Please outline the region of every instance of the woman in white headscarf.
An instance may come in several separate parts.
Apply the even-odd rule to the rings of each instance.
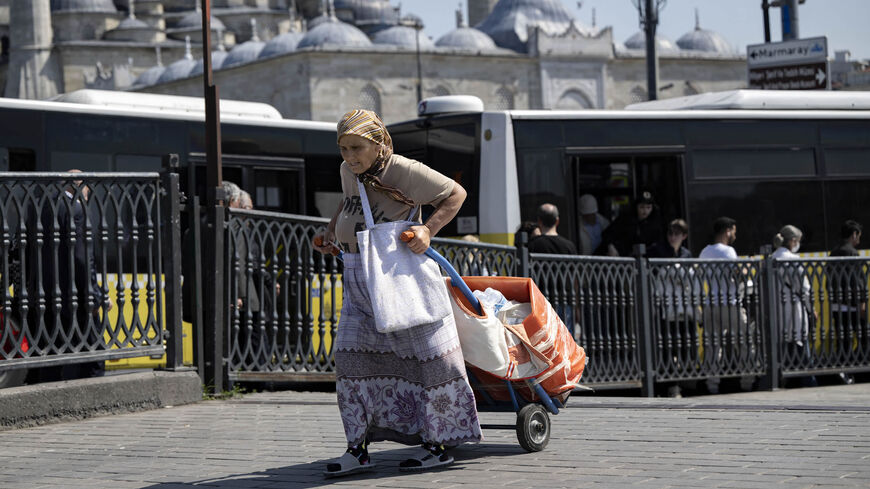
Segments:
[[[785,347],[785,356],[783,360],[789,365],[801,365],[809,355],[808,333],[810,321],[810,317],[816,315],[812,304],[810,283],[804,267],[798,264],[779,264],[778,268],[779,292],[777,299],[776,310]],[[773,244],[776,249],[771,257],[778,260],[793,259],[801,258],[796,254],[799,250],[802,237],[802,231],[793,225],[785,225],[774,237]]]

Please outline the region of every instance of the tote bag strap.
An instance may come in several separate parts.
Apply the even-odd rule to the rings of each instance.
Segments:
[[[357,180],[360,197],[367,229],[373,228],[375,224],[364,184],[359,180]],[[420,206],[412,207],[407,220],[412,221],[419,210]]]

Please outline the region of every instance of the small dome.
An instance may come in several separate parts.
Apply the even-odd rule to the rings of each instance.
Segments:
[[[184,15],[173,27],[173,29],[202,29],[202,13],[198,11],[193,11]],[[212,15],[211,17],[210,24],[211,30],[215,31],[220,30],[226,30],[225,26],[221,20]]]
[[[298,44],[304,36],[304,34],[299,32],[287,32],[273,38],[266,43],[259,55],[259,58],[265,58],[279,55],[295,51]]]
[[[464,27],[460,27],[439,38],[435,44],[439,47],[443,47],[478,50],[492,50],[497,49],[495,42],[486,34],[474,28]]]
[[[215,71],[221,69],[228,54],[225,50],[221,49],[212,51],[212,57],[211,55],[212,70]],[[199,58],[196,62],[189,74],[188,77],[202,75],[204,71],[204,62],[202,58]]]
[[[266,45],[256,37],[255,38],[235,46],[228,54],[223,63],[222,68],[227,68],[255,61],[259,56]]]
[[[388,25],[395,25],[398,20],[395,8],[391,5],[389,0],[334,0],[334,6],[337,17],[343,21],[357,25],[369,24]]]
[[[51,11],[68,11],[91,12],[99,12],[116,13],[118,12],[112,0],[51,0],[50,7]]]
[[[551,35],[564,33],[570,26],[573,19],[560,0],[500,0],[494,7],[492,11],[476,28],[490,36],[498,46],[520,52],[525,52],[528,35],[530,27],[538,27],[544,32]]]
[[[371,46],[371,42],[367,36],[360,30],[353,26],[339,21],[335,17],[330,17],[330,19],[309,30],[298,44],[297,49],[309,47],[332,46],[355,46],[362,47]]]
[[[713,31],[707,30],[701,28],[697,8],[696,10],[696,24],[694,30],[685,34],[677,40],[677,45],[682,49],[690,51],[697,51],[724,54],[733,54],[732,48],[724,38],[719,34]]]
[[[644,31],[639,31],[626,40],[624,44],[627,49],[646,50],[646,37]],[[663,36],[657,35],[655,36],[657,53],[674,53],[679,51],[679,47],[670,40]]]
[[[159,65],[148,69],[139,76],[135,81],[133,85],[140,86],[148,86],[156,84],[166,69],[167,68],[163,66]]]
[[[189,77],[196,63],[191,57],[185,57],[170,64],[160,76],[156,82],[160,84],[182,79]]]
[[[373,44],[399,46],[414,49],[417,47],[417,41],[418,31],[412,27],[402,26],[394,26],[383,30],[374,35]],[[420,49],[431,49],[436,46],[429,37],[422,33],[419,33],[419,45]]]

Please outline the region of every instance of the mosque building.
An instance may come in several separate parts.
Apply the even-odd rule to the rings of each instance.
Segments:
[[[333,121],[351,107],[376,109],[388,123],[415,117],[418,96],[468,94],[482,98],[486,109],[617,109],[647,99],[644,36],[640,31],[623,42],[614,41],[611,28],[585,25],[571,16],[561,0],[468,0],[468,18],[458,9],[455,29],[433,41],[422,32],[423,20],[384,0],[213,0],[211,27],[214,49],[211,54],[215,83],[219,85],[222,98],[270,103],[287,118]],[[0,79],[6,97],[43,98],[83,88],[93,88],[195,96],[202,96],[202,45],[200,0],[35,0],[28,2],[0,0],[0,34],[4,39],[4,57],[0,59]],[[746,87],[746,61],[719,34],[702,28],[697,20],[695,27],[675,42],[658,37],[660,98]]]

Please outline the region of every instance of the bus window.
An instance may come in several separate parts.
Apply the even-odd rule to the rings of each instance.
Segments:
[[[571,168],[568,166],[561,150],[542,150],[525,150],[518,153],[517,157],[519,190],[520,194],[520,212],[522,221],[536,221],[537,208],[542,204],[549,203],[556,205],[560,212],[560,224],[558,230],[559,234],[573,241],[577,240],[576,226],[574,217],[575,211],[571,174]]]
[[[582,159],[576,163],[578,178],[576,197],[578,198],[584,194],[590,194],[596,197],[600,214],[612,222],[629,205],[633,192],[633,173],[631,167],[631,159],[627,157],[623,158],[617,158],[610,159]]]
[[[162,170],[162,158],[157,156],[147,155],[119,154],[115,156],[115,165],[114,170],[120,172],[158,172]]]
[[[92,171],[112,171],[112,165],[111,154],[102,153],[84,153],[74,152],[52,151],[50,154],[49,171],[55,171],[60,172],[72,169],[78,169],[85,172]]]
[[[826,248],[825,239],[825,210],[822,194],[822,185],[816,181],[763,181],[697,182],[689,185],[690,217],[690,237],[693,252],[696,256],[704,246],[712,242],[712,226],[715,219],[721,216],[727,216],[736,219],[738,231],[734,246],[739,255],[752,255],[758,253],[761,246],[771,243],[774,236],[782,226],[788,224],[795,225],[804,232],[800,250],[807,251],[822,251]]]
[[[870,151],[863,149],[825,149],[825,157],[826,173],[829,175],[844,176],[855,175],[870,175]]]
[[[428,138],[429,146],[424,163],[457,182],[467,191],[467,197],[456,218],[445,226],[441,233],[445,236],[455,236],[465,234],[475,234],[479,233],[478,222],[478,206],[479,198],[478,181],[479,177],[478,160],[476,153],[476,140],[477,126],[473,123],[468,123],[439,128],[431,128],[428,132]],[[403,153],[405,157],[414,157],[413,153],[409,154]],[[429,211],[424,210],[424,219]]]
[[[848,179],[844,180],[828,181],[824,182],[826,205],[827,224],[826,228],[828,233],[825,250],[829,250],[840,243],[840,225],[847,220],[854,220],[864,225],[865,229],[870,223],[870,197],[867,192],[867,180]],[[867,248],[867,238],[862,238],[861,248]]]
[[[253,177],[252,195],[255,209],[297,214],[304,214],[304,185],[299,170],[290,169],[254,168]]]
[[[693,151],[692,156],[692,167],[695,179],[734,178],[778,177],[812,176],[816,174],[814,151],[810,149],[801,149],[793,148],[772,150],[764,149],[740,150],[709,150]]]
[[[14,172],[36,171],[36,156],[34,151],[30,149],[14,148],[8,148],[8,171]]]
[[[9,161],[9,153],[8,149],[0,147],[0,171],[9,171],[10,162]]]
[[[205,163],[198,163],[195,168],[195,183],[196,193],[200,198],[201,205],[205,205],[207,201],[207,173]],[[222,165],[222,177],[224,181],[229,181],[240,186],[242,185],[242,168],[234,166]]]

